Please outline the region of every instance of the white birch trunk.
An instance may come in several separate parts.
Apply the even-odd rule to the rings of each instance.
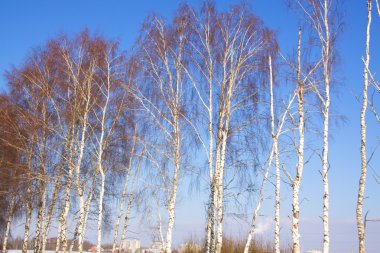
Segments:
[[[31,220],[32,213],[31,192],[31,171],[32,165],[31,167],[32,159],[32,151],[33,153],[32,145],[34,142],[34,136],[32,136],[32,138],[30,146],[28,152],[28,160],[27,158],[28,166],[27,179],[26,202],[26,210],[25,219],[26,219],[25,223],[24,232],[24,236],[22,248],[22,253],[27,253],[28,248],[29,236]]]
[[[133,157],[135,152],[136,139],[137,135],[136,132],[137,128],[135,125],[135,131],[134,135],[132,148],[130,154],[129,162],[127,172],[126,170],[126,175],[124,185],[122,192],[120,203],[119,211],[116,222],[115,226],[113,243],[112,252],[115,252],[116,248],[117,240],[119,229],[122,213],[123,215],[124,200],[125,202],[126,192],[128,187],[130,175],[131,174]]]
[[[323,225],[324,229],[323,244],[323,253],[329,253],[329,246],[330,242],[329,233],[329,194],[328,171],[328,145],[329,141],[328,137],[329,127],[329,119],[330,97],[330,76],[329,69],[331,65],[329,61],[331,52],[330,51],[330,36],[328,18],[328,10],[329,8],[327,0],[325,0],[323,10],[324,8],[324,16],[325,36],[326,34],[325,43],[325,51],[323,55],[324,57],[324,68],[325,90],[325,106],[323,114],[324,118],[323,143],[322,171],[323,185],[324,189],[323,202]]]
[[[263,180],[260,189],[258,202],[255,210],[253,214],[250,228],[244,250],[244,253],[248,253],[252,240],[255,230],[255,222],[259,213],[263,199],[264,195],[264,190],[265,184],[267,180],[270,168],[272,163],[274,152],[274,147],[272,144],[272,146],[268,161],[268,165],[263,177]]]
[[[22,253],[27,253],[28,248],[29,236],[31,220],[32,210],[30,199],[27,199],[26,208],[26,220],[24,230],[24,237],[22,249]],[[30,189],[28,186],[27,194],[30,195]],[[30,198],[29,196],[28,198]]]
[[[9,237],[11,224],[13,218],[15,205],[15,198],[14,193],[12,193],[12,197],[10,205],[9,211],[6,228],[5,231],[3,240],[3,244],[2,253],[6,253],[7,251],[7,242]]]
[[[42,228],[44,227],[43,222],[44,224],[44,218],[46,202],[46,195],[45,184],[43,181],[40,187],[41,187],[39,199],[37,214],[36,229],[36,234],[34,244],[34,251],[35,253],[39,253],[40,252],[41,242],[41,234],[43,233]]]
[[[82,223],[79,222],[79,218],[75,229],[74,235],[69,248],[69,252],[71,253],[73,250],[74,245],[78,240],[78,234],[79,226],[80,226],[84,227],[80,230],[85,231],[87,219],[90,207],[90,203],[91,203],[95,187],[96,183],[96,178],[97,174],[95,173],[93,177],[93,179],[92,184],[87,197],[85,204],[85,213],[84,222]]]
[[[55,184],[54,189],[50,203],[46,219],[45,225],[43,229],[42,236],[42,240],[41,253],[45,253],[48,235],[50,230],[51,223],[54,213],[56,202],[57,200],[60,187],[61,176],[59,175],[58,174]]]
[[[78,253],[82,253],[83,251],[84,233],[85,212],[85,206],[83,197],[83,193],[81,193],[81,195],[79,197],[80,204],[78,222]]]
[[[278,146],[278,140],[281,134],[282,129],[294,100],[296,96],[295,92],[289,101],[287,106],[279,122],[276,133],[274,130],[274,112],[273,105],[274,107],[273,98],[273,92],[272,87],[273,89],[272,82],[270,86],[271,88],[270,94],[271,98],[271,120],[272,136],[273,142],[271,150],[269,156],[267,169],[265,171],[260,189],[258,203],[252,217],[251,225],[244,250],[244,253],[248,253],[254,233],[255,229],[255,222],[260,210],[264,195],[264,188],[267,181],[270,168],[272,164],[273,157],[276,156],[276,173],[279,168],[278,147],[274,147],[276,142]],[[276,205],[281,203],[276,199],[276,203],[275,208],[277,208]],[[277,173],[276,175],[276,185],[277,183]],[[279,218],[278,220],[278,227],[279,225]],[[279,205],[278,208],[279,210]],[[276,218],[275,221],[276,223]]]
[[[208,113],[209,125],[208,127],[209,147],[208,164],[209,168],[210,190],[210,202],[208,208],[207,217],[208,215],[206,234],[207,232],[206,243],[206,253],[214,253],[215,233],[215,187],[213,167],[214,166],[213,161],[214,157],[213,156],[214,147],[213,126],[213,62],[210,50],[210,43],[209,38],[207,35],[206,38],[207,51],[209,58],[209,74],[208,78],[209,88],[209,96]],[[208,35],[209,29],[208,29],[206,34]],[[209,24],[207,27],[209,28]]]
[[[175,218],[175,207],[177,192],[179,176],[180,162],[180,143],[179,116],[176,110],[174,117],[174,137],[175,135],[174,142],[175,140],[174,146],[175,150],[174,159],[174,170],[172,186],[171,193],[168,204],[168,214],[169,218],[167,227],[166,236],[166,246],[165,253],[171,253],[172,251],[171,246],[172,248],[172,232],[174,224]]]
[[[100,170],[101,178],[101,186],[99,195],[98,212],[98,220],[97,227],[98,231],[97,240],[97,252],[100,253],[101,249],[102,230],[102,225],[103,207],[104,192],[105,182],[105,174],[103,170],[103,169]]]
[[[235,81],[233,78],[230,78],[228,85],[229,85],[224,103],[224,108],[222,114],[221,120],[221,124],[219,129],[221,138],[217,138],[222,142],[218,145],[220,149],[219,154],[218,164],[217,162],[218,176],[216,177],[217,183],[217,202],[216,200],[217,208],[217,227],[216,246],[215,248],[217,253],[221,253],[222,249],[223,233],[223,196],[224,188],[223,183],[226,152],[227,141],[229,128],[230,117],[231,103],[233,85]]]
[[[300,253],[300,245],[299,222],[299,191],[301,182],[304,163],[303,158],[304,160],[304,119],[303,96],[303,85],[302,81],[300,77],[301,73],[301,29],[299,29],[298,48],[297,52],[298,60],[297,78],[298,86],[298,104],[299,122],[298,126],[299,134],[299,144],[297,152],[298,158],[298,163],[296,169],[296,176],[293,182],[293,193],[292,216],[292,227],[293,249],[293,253]]]
[[[98,212],[98,223],[97,230],[98,228],[97,247],[97,252],[100,253],[101,249],[102,229],[103,206],[105,187],[106,174],[103,167],[103,161],[104,141],[104,137],[106,129],[106,117],[108,106],[110,95],[110,87],[111,83],[110,78],[110,67],[108,64],[107,73],[107,81],[105,95],[106,100],[102,109],[101,128],[101,134],[99,139],[98,148],[98,159],[97,164],[101,177],[101,186],[99,195]],[[102,87],[99,88],[102,89]]]
[[[128,200],[127,205],[126,211],[124,219],[124,223],[122,231],[121,238],[119,246],[119,252],[121,249],[121,245],[124,240],[125,240],[127,232],[127,228],[129,219],[129,215],[131,210],[133,201],[134,193],[133,189],[138,177],[138,175],[140,168],[144,151],[143,151],[140,156],[135,173],[130,187],[129,196]],[[162,236],[162,230],[160,226],[160,230],[161,240],[163,243]],[[160,225],[161,223],[161,218],[160,220]]]
[[[208,87],[210,87],[209,94],[209,106],[208,110],[209,114],[209,148],[208,163],[209,167],[210,189],[210,202],[208,207],[207,216],[206,241],[206,253],[214,253],[213,247],[215,240],[215,211],[214,213],[215,207],[215,196],[214,192],[215,190],[215,186],[213,174],[213,151],[214,147],[213,138],[213,112],[212,107],[213,109],[212,101],[212,80]],[[212,74],[209,78],[212,79]]]
[[[70,196],[71,188],[72,174],[73,170],[69,164],[69,167],[65,189],[65,197],[64,206],[59,219],[58,230],[56,248],[55,252],[58,253],[60,250],[61,242],[62,244],[62,248],[67,247],[67,238],[66,234],[67,226],[67,217],[69,213],[70,207]]]
[[[87,94],[85,94],[86,100],[86,104],[82,127],[81,142],[80,140],[79,154],[77,163],[75,167],[76,176],[75,178],[75,182],[79,197],[79,216],[78,220],[79,224],[78,229],[78,253],[83,253],[84,229],[85,210],[84,195],[84,188],[81,181],[81,166],[86,140],[86,136],[88,125],[88,117],[89,109],[91,94],[91,81],[88,81],[87,88]],[[62,252],[66,253],[66,251]]]
[[[372,10],[372,0],[367,0],[367,16],[366,39],[366,47],[365,52],[366,56],[364,64],[364,72],[363,76],[364,80],[363,93],[363,98],[361,112],[360,116],[361,138],[361,145],[360,149],[361,161],[361,174],[359,184],[358,196],[357,203],[356,213],[357,219],[357,224],[359,244],[359,253],[365,253],[365,222],[363,218],[363,204],[365,187],[367,172],[366,140],[366,115],[368,100],[369,72],[370,54],[370,31],[372,16],[371,14]]]
[[[280,168],[278,148],[278,139],[279,133],[275,134],[275,126],[274,101],[273,86],[273,82],[272,61],[271,56],[269,56],[269,60],[270,82],[270,103],[271,121],[271,125],[273,144],[273,149],[275,160],[276,185],[275,188],[275,215],[274,219],[275,223],[275,232],[274,236],[275,250],[276,253],[280,253],[280,179],[281,181],[280,173]]]
[[[214,184],[215,185],[213,177],[211,177],[210,188],[210,202],[208,207],[207,216],[207,227],[206,231],[207,235],[206,240],[206,252],[209,253],[214,253],[215,251],[215,188]]]

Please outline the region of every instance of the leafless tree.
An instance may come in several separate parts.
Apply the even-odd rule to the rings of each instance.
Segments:
[[[198,98],[201,115],[206,115],[207,123],[203,126],[197,122],[191,125],[202,145],[208,160],[208,164],[210,191],[210,200],[208,208],[208,214],[206,242],[206,252],[221,252],[223,233],[223,204],[224,188],[226,156],[227,149],[232,148],[228,143],[244,129],[257,119],[255,112],[256,103],[258,96],[259,83],[252,83],[248,81],[255,78],[260,79],[257,72],[261,67],[261,61],[264,54],[270,52],[275,44],[274,39],[269,30],[265,28],[260,20],[244,5],[233,6],[228,12],[217,13],[214,5],[206,2],[199,13],[192,9],[192,33],[194,38],[190,45],[189,59],[199,72],[195,74],[186,68],[186,72]],[[237,115],[243,116],[240,124],[234,120]]]
[[[359,184],[359,189],[358,193],[356,214],[357,218],[357,224],[359,243],[359,253],[365,253],[365,230],[363,214],[363,205],[365,185],[366,181],[367,169],[366,139],[366,116],[368,101],[369,72],[370,56],[370,32],[372,17],[372,0],[367,0],[367,16],[366,39],[366,44],[364,66],[364,73],[363,98],[361,112],[360,116],[361,136],[361,145],[360,149],[361,161],[361,174]]]

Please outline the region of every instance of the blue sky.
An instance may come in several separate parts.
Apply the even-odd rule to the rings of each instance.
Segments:
[[[172,0],[107,1],[93,0],[73,1],[19,1],[0,1],[0,74],[14,65],[20,65],[30,49],[43,44],[49,39],[61,33],[74,34],[87,27],[93,32],[97,32],[111,39],[119,39],[124,50],[132,46],[142,23],[147,14],[154,12],[170,18],[180,2]],[[355,211],[356,199],[360,170],[359,147],[360,140],[359,129],[359,119],[360,105],[355,96],[359,96],[362,85],[362,68],[361,57],[364,52],[366,12],[365,0],[345,0],[344,5],[344,15],[345,27],[343,33],[339,38],[337,46],[340,56],[336,77],[339,81],[332,100],[334,111],[347,117],[345,123],[335,124],[331,132],[330,153],[331,220],[332,224],[332,252],[349,252],[356,249]],[[317,159],[306,166],[301,195],[306,199],[301,206],[301,227],[304,249],[321,248],[322,223],[319,217],[321,213],[322,185],[319,173],[320,163]],[[276,31],[282,51],[286,54],[292,53],[297,37],[297,20],[294,14],[287,9],[282,0],[256,0],[251,3],[254,11],[268,27]],[[204,197],[200,194],[193,194],[188,198],[185,193],[177,209],[176,231],[182,236],[174,237],[177,243],[191,233],[195,234],[203,232],[204,212],[202,204]],[[365,208],[371,218],[380,218],[380,185],[376,184],[369,171]],[[380,71],[380,32],[380,19],[374,12],[372,31],[372,53],[371,66],[373,72]],[[380,248],[378,237],[380,233],[380,225],[368,224],[368,252],[376,252],[376,248]],[[373,117],[369,115],[369,150],[373,149],[379,137],[379,128]],[[283,193],[283,213],[282,221],[287,222],[290,211],[291,194],[289,189]],[[263,206],[263,222],[268,222],[272,214],[272,203],[269,199]],[[245,230],[240,230],[230,221],[229,225],[231,233],[245,234]],[[223,10],[236,1],[218,1],[217,6]],[[380,174],[380,159],[376,157],[372,163],[375,170]],[[6,90],[5,78],[0,77],[0,90]],[[288,238],[289,231],[285,224],[282,233]],[[192,0],[187,2],[196,6],[201,2]]]

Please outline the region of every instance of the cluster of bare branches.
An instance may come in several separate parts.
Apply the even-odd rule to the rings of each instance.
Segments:
[[[56,234],[57,239],[56,252],[72,250],[75,241],[79,252],[83,250],[82,246],[91,205],[97,203],[97,212],[98,246],[101,242],[102,226],[104,218],[103,207],[105,199],[111,197],[110,178],[120,174],[119,168],[130,157],[123,154],[129,150],[128,144],[133,120],[132,114],[126,108],[134,102],[125,89],[128,84],[128,71],[124,56],[118,48],[118,44],[104,39],[98,36],[92,36],[85,31],[74,38],[62,37],[49,41],[45,46],[34,50],[28,57],[23,66],[11,70],[7,74],[10,91],[9,96],[4,97],[1,116],[2,128],[1,142],[9,151],[4,153],[2,172],[11,177],[8,185],[3,185],[6,195],[11,197],[7,230],[2,248],[6,249],[6,241],[9,234],[9,225],[13,217],[25,217],[23,253],[29,248],[30,232],[34,231],[33,246],[34,252],[44,252],[52,223],[56,222],[58,227]],[[68,227],[68,219],[76,221],[75,229]],[[68,245],[68,234],[74,234],[70,245]],[[31,220],[34,212],[37,217],[33,225]]]

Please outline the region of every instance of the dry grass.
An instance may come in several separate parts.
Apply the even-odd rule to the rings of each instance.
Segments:
[[[222,249],[222,253],[243,253],[244,251],[246,241],[241,239],[234,239],[231,237],[224,237],[223,242]],[[253,240],[249,249],[249,253],[274,253],[274,247],[273,243],[269,242],[261,241],[257,240]],[[180,253],[201,253],[206,252],[204,248],[197,247],[194,245],[204,245],[204,243],[200,243],[196,242],[192,239],[191,239],[186,242],[187,246],[180,251]],[[280,253],[289,253],[292,251],[289,249],[282,249]]]

